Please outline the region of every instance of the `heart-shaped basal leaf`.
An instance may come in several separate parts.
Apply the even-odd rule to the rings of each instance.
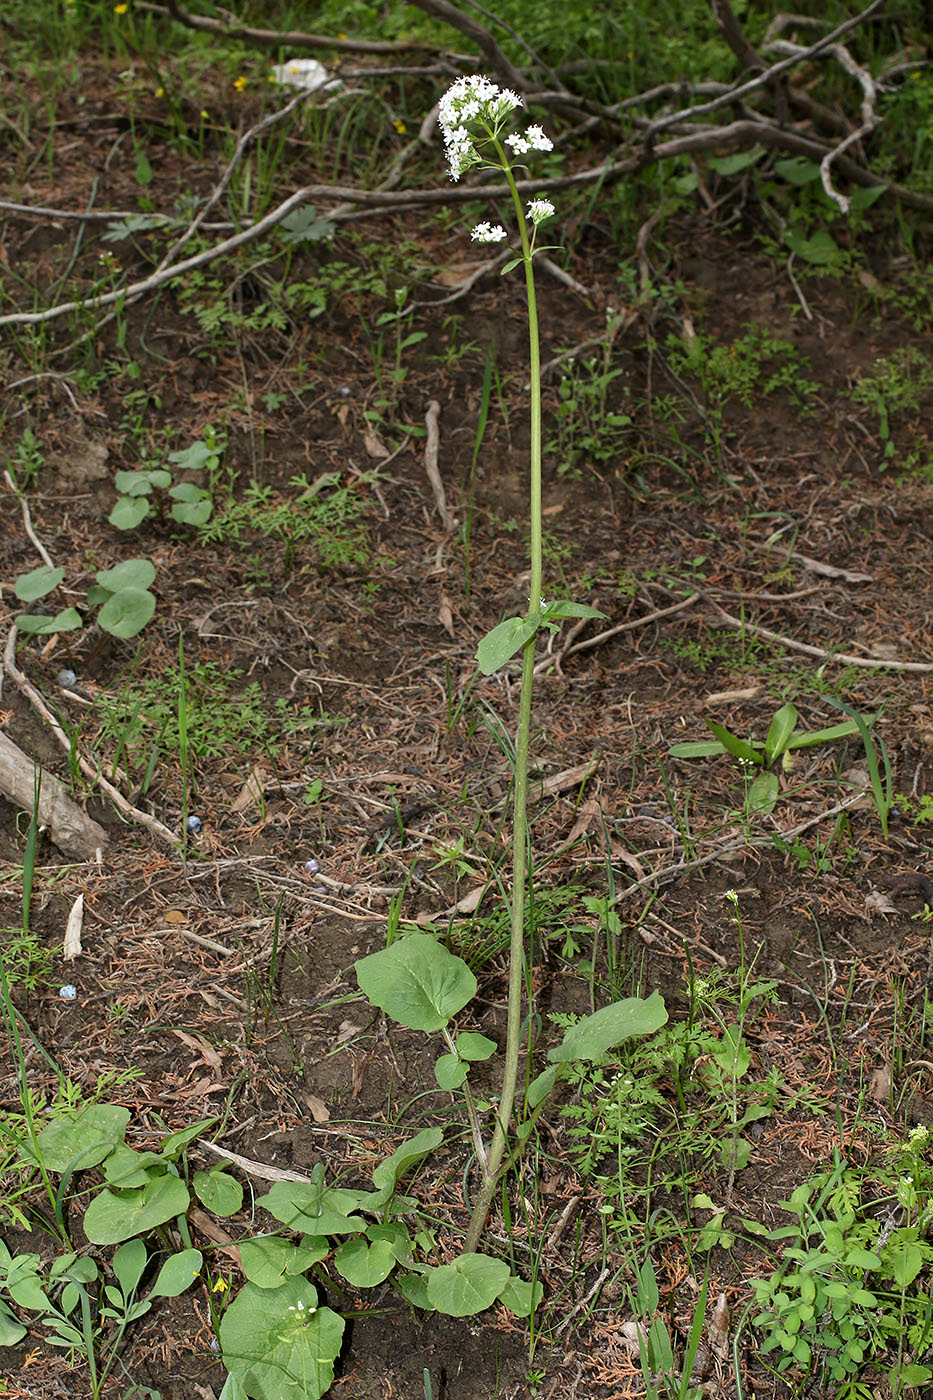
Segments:
[[[396,1264],[395,1251],[388,1240],[377,1240],[370,1245],[365,1239],[357,1237],[343,1243],[335,1253],[334,1264],[343,1278],[355,1288],[370,1288],[384,1282]]]
[[[543,1286],[538,1280],[533,1284],[515,1275],[511,1275],[506,1286],[499,1296],[499,1300],[517,1317],[530,1317],[539,1305],[543,1297]]]
[[[478,1032],[463,1032],[456,1038],[456,1050],[460,1058],[469,1061],[483,1061],[491,1057],[498,1048],[496,1042]]]
[[[345,1324],[343,1319],[326,1307],[318,1309],[316,1290],[304,1278],[290,1279],[277,1289],[263,1290],[248,1281],[226,1310],[219,1330],[223,1362],[246,1396],[253,1400],[320,1400],[333,1383],[334,1362],[339,1352]]]
[[[195,1192],[204,1205],[215,1214],[224,1217],[235,1214],[241,1208],[243,1197],[243,1189],[241,1184],[221,1168],[215,1168],[211,1172],[195,1171],[193,1181]]]
[[[163,491],[171,485],[171,475],[166,469],[148,469],[130,472],[126,471],[117,471],[114,476],[114,488],[124,496],[134,497],[150,495],[154,487]]]
[[[83,1227],[89,1242],[102,1245],[116,1244],[137,1235],[141,1235],[175,1217],[185,1213],[189,1204],[189,1192],[180,1177],[165,1174],[141,1189],[118,1193],[108,1189],[102,1190],[91,1202],[84,1216]]]
[[[63,580],[65,572],[64,568],[45,565],[17,577],[14,584],[14,595],[24,603],[30,603],[52,591]]]
[[[156,602],[154,595],[147,590],[135,587],[124,587],[111,596],[100,610],[97,621],[104,630],[119,638],[126,639],[137,635],[151,619],[155,610]]]
[[[451,1091],[460,1087],[467,1078],[468,1070],[468,1065],[460,1060],[454,1054],[446,1054],[439,1057],[435,1064],[434,1072],[437,1083],[442,1090]]]
[[[66,608],[54,616],[42,615],[18,615],[14,623],[22,633],[34,635],[49,635],[76,630],[82,626],[82,618],[75,608]]]
[[[441,1028],[471,1000],[477,989],[476,979],[464,960],[451,953],[428,934],[412,934],[396,941],[387,948],[357,961],[355,968],[360,988],[372,1004],[383,1010],[394,1020],[411,1029],[433,1032]]]
[[[611,1004],[586,1017],[568,1029],[561,1044],[548,1052],[548,1060],[559,1063],[574,1060],[594,1061],[627,1038],[651,1034],[667,1022],[668,1015],[660,994],[655,990],[648,999],[628,998]]]
[[[456,1317],[472,1316],[490,1307],[506,1286],[510,1276],[509,1266],[505,1261],[474,1253],[461,1255],[449,1264],[429,1270],[427,1277],[427,1297],[432,1306],[439,1312]]]
[[[367,1223],[362,1217],[351,1213],[365,1194],[328,1188],[313,1182],[281,1182],[275,1183],[258,1203],[284,1225],[309,1235],[362,1233]]]
[[[150,559],[142,558],[133,558],[122,562],[110,569],[98,571],[95,576],[98,583],[109,594],[113,594],[126,587],[147,589],[156,577],[156,570]]]
[[[38,1153],[47,1171],[62,1173],[69,1169],[89,1169],[102,1163],[122,1140],[131,1113],[125,1108],[117,1105],[97,1104],[84,1109],[73,1119],[62,1118],[50,1123],[37,1137]]]
[[[513,617],[506,619],[484,636],[477,648],[476,656],[478,665],[483,674],[490,675],[515,655],[535,634],[539,625],[539,616],[529,618]]]
[[[205,525],[212,512],[213,502],[210,493],[191,482],[177,484],[168,492],[175,502],[171,509],[171,516],[176,522],[195,526]]]
[[[124,531],[136,528],[150,513],[151,507],[148,496],[120,496],[108,517],[108,522],[116,528]]]

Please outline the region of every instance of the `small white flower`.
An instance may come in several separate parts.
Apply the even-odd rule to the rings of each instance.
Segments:
[[[516,133],[510,135],[505,138],[505,144],[511,147],[514,153],[519,155],[527,153],[531,148],[530,144],[524,135]]]
[[[738,897],[736,892],[734,889],[730,889],[724,892],[724,897],[736,906],[738,905]]]
[[[543,151],[551,151],[553,148],[553,143],[547,136],[539,125],[533,125],[528,127],[525,133],[525,137],[530,148]]]
[[[488,222],[482,222],[472,229],[471,239],[483,243],[495,243],[500,242],[508,236],[505,229],[499,225],[492,225]]]
[[[544,220],[553,216],[555,212],[555,207],[548,199],[534,199],[528,203],[527,208],[528,215],[534,225],[536,225]]]

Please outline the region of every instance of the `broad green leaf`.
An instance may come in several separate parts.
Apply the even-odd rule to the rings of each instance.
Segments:
[[[706,723],[717,739],[729,753],[740,760],[762,766],[764,759],[760,744],[754,744],[735,735],[714,721],[706,718]]]
[[[76,630],[82,626],[82,618],[75,608],[66,608],[54,616],[44,615],[18,615],[15,620],[16,627],[23,633],[33,635],[49,635]]]
[[[135,558],[124,561],[110,569],[97,572],[95,576],[98,583],[111,595],[125,587],[148,588],[156,576],[156,569],[149,559]]]
[[[274,1183],[269,1192],[258,1203],[282,1223],[293,1229],[315,1236],[324,1235],[360,1233],[365,1230],[366,1223],[363,1217],[351,1214],[360,1194],[329,1189],[318,1183],[296,1183],[283,1181]]]
[[[552,1065],[536,1077],[529,1086],[527,1094],[527,1102],[529,1109],[533,1109],[549,1095],[553,1088],[558,1076],[558,1070],[557,1066]]]
[[[794,732],[798,717],[798,712],[793,704],[787,703],[777,711],[771,721],[765,741],[765,758],[767,765],[771,764],[784,753]]]
[[[862,1248],[857,1247],[847,1251],[844,1261],[845,1267],[854,1267],[866,1270],[874,1270],[882,1267],[882,1261],[878,1254]]]
[[[529,1318],[539,1305],[543,1296],[543,1285],[538,1281],[532,1284],[515,1275],[511,1275],[505,1287],[499,1295],[499,1300],[517,1317]]]
[[[183,1250],[170,1256],[164,1263],[148,1296],[178,1297],[199,1278],[203,1260],[200,1251],[192,1248]]]
[[[371,1242],[384,1241],[391,1247],[394,1257],[399,1263],[406,1264],[411,1262],[413,1244],[407,1228],[401,1221],[393,1221],[388,1223],[374,1223],[367,1227],[366,1236]]]
[[[114,488],[123,496],[132,497],[149,496],[154,488],[164,490],[171,485],[171,474],[163,469],[134,471],[117,471],[114,476]]]
[[[933,1378],[933,1369],[927,1366],[918,1364],[906,1364],[890,1373],[890,1378],[895,1394],[899,1391],[900,1387],[913,1387],[924,1384]]]
[[[431,1312],[436,1310],[434,1306],[429,1299],[427,1289],[427,1280],[423,1272],[413,1271],[401,1276],[397,1281],[398,1290],[410,1305],[422,1312]]]
[[[104,1175],[109,1185],[119,1190],[141,1188],[147,1185],[158,1175],[164,1173],[166,1166],[165,1160],[158,1154],[150,1151],[138,1152],[121,1142],[114,1149],[104,1164]]]
[[[427,1274],[427,1296],[432,1306],[442,1314],[458,1317],[472,1316],[490,1307],[504,1289],[510,1277],[509,1265],[504,1261],[476,1253],[461,1255],[449,1264],[433,1268]]]
[[[857,723],[851,720],[816,731],[796,733],[792,736],[788,744],[788,748],[795,749],[811,747],[821,744],[856,735],[859,731]],[[874,716],[869,716],[865,719],[870,725],[874,720]]]
[[[204,1205],[215,1214],[224,1217],[234,1214],[240,1209],[243,1199],[243,1187],[235,1178],[221,1168],[216,1168],[209,1172],[196,1171],[193,1180],[195,1192]]]
[[[29,603],[47,594],[60,584],[65,574],[64,568],[45,565],[17,577],[14,584],[14,593],[22,602]]]
[[[166,1175],[158,1178],[143,1189],[119,1194],[109,1189],[102,1190],[91,1202],[85,1214],[83,1224],[86,1236],[92,1243],[104,1245],[113,1244],[148,1231],[185,1212],[189,1204],[189,1193],[183,1181],[179,1177]]]
[[[668,752],[672,757],[689,759],[719,756],[726,752],[725,746],[717,741],[688,741],[676,744],[669,748]]]
[[[148,1260],[148,1254],[144,1242],[138,1238],[133,1238],[116,1250],[112,1263],[113,1272],[119,1283],[124,1297],[128,1299],[138,1285]]]
[[[169,460],[175,463],[179,470],[189,470],[194,471],[203,469],[210,459],[217,455],[216,450],[211,448],[203,441],[193,442],[188,448],[169,453]]]
[[[38,1135],[37,1144],[39,1155],[47,1171],[61,1173],[79,1164],[81,1168],[89,1168],[99,1165],[122,1140],[131,1114],[126,1108],[114,1105],[99,1104],[86,1107],[74,1119],[60,1118],[51,1123]]]
[[[566,600],[560,600],[546,604],[542,609],[541,616],[543,620],[560,620],[574,618],[606,619],[607,615],[596,608]]]
[[[820,178],[820,168],[818,164],[799,156],[795,156],[775,161],[774,166],[775,172],[790,183],[797,185],[812,183]]]
[[[495,1041],[479,1033],[473,1032],[464,1032],[457,1036],[455,1043],[458,1055],[463,1059],[473,1062],[483,1061],[489,1058],[497,1051],[498,1047]]]
[[[800,229],[792,228],[787,231],[784,237],[785,243],[806,262],[815,266],[839,266],[843,261],[843,255],[839,246],[826,230],[817,230],[810,238],[806,237]]]
[[[150,504],[147,496],[121,496],[116,502],[108,517],[108,522],[116,528],[124,531],[136,528],[150,514]]]
[[[394,1190],[401,1178],[430,1152],[436,1150],[443,1140],[443,1131],[438,1127],[424,1129],[401,1144],[393,1154],[378,1164],[372,1174],[373,1183],[380,1193],[387,1190]]]
[[[439,1057],[434,1066],[435,1079],[442,1090],[451,1091],[460,1087],[467,1078],[468,1070],[467,1064],[463,1063],[454,1054],[446,1054]]]
[[[289,1256],[295,1247],[279,1235],[243,1240],[239,1247],[242,1271],[247,1279],[258,1287],[266,1289],[279,1287],[284,1282]]]
[[[189,1144],[221,1121],[216,1115],[190,1125],[185,1128],[177,1130],[163,1138],[160,1143],[160,1152],[165,1159],[176,1162]]]
[[[477,662],[482,673],[489,676],[512,658],[536,633],[540,621],[537,615],[532,618],[513,617],[506,619],[488,633],[479,643],[476,654]]]
[[[764,147],[757,146],[747,151],[738,152],[734,154],[720,157],[707,157],[707,165],[716,172],[725,176],[729,176],[739,173],[760,161],[764,153]]]
[[[104,630],[122,639],[134,637],[146,626],[155,612],[156,601],[154,595],[144,588],[124,587],[110,597],[98,612],[97,621]]]
[[[903,1289],[908,1287],[916,1277],[923,1265],[924,1252],[920,1245],[913,1241],[895,1241],[891,1248],[885,1252],[887,1270],[897,1285]]]
[[[304,1277],[288,1280],[276,1290],[263,1290],[248,1282],[228,1306],[219,1327],[223,1363],[250,1400],[319,1400],[332,1385],[335,1361],[341,1346],[345,1321],[327,1307],[318,1308],[316,1290]]]
[[[396,1264],[395,1252],[387,1240],[378,1240],[370,1244],[358,1237],[343,1243],[335,1253],[334,1263],[341,1276],[354,1287],[365,1288],[377,1286],[387,1278]]]
[[[776,774],[769,772],[761,772],[755,778],[748,791],[747,803],[749,811],[769,814],[776,804],[779,794],[779,781]]]
[[[387,1013],[392,1019],[409,1028],[428,1032],[440,1029],[472,999],[477,989],[476,979],[465,962],[450,952],[428,934],[411,934],[392,943],[389,947],[356,962],[355,967],[359,986],[371,1003]]]
[[[548,1052],[548,1058],[552,1063],[576,1060],[589,1061],[596,1060],[627,1038],[651,1034],[667,1022],[668,1015],[660,994],[655,990],[648,999],[628,998],[611,1004],[586,1017],[566,1031],[562,1044]]]
[[[170,512],[172,519],[178,523],[196,527],[205,524],[211,516],[213,508],[212,498],[206,493],[201,493],[197,500],[190,502],[178,502],[172,506]]]
[[[27,1335],[27,1330],[4,1304],[0,1301],[0,1347],[14,1347]]]

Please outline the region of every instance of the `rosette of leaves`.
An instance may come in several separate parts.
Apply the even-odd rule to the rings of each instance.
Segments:
[[[170,518],[180,524],[200,526],[206,523],[214,509],[211,492],[191,481],[173,483],[172,471],[164,467],[131,471],[116,471],[113,483],[120,494],[108,518],[109,523],[119,530],[132,530],[153,514],[162,514],[160,495],[165,492],[172,501],[169,511]],[[212,437],[210,441],[197,440],[187,448],[169,454],[169,459],[179,471],[215,471],[219,465],[220,455]]]
[[[149,587],[155,579],[156,569],[149,559],[137,558],[124,561],[111,569],[98,571],[87,595],[88,609],[99,608],[96,620],[102,629],[121,639],[128,639],[138,634],[150,620],[155,610],[156,600]],[[76,608],[69,606],[54,614],[21,613],[16,619],[16,626],[24,634],[47,635],[78,630],[85,621]],[[44,565],[17,578],[14,585],[14,593],[23,603],[30,604],[52,593],[64,581],[64,568]]]

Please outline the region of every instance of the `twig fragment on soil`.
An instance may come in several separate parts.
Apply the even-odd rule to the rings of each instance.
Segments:
[[[701,594],[714,607],[718,620],[733,630],[750,633],[789,649],[824,661],[870,669],[887,669],[918,674],[933,674],[933,663],[903,662],[881,658],[870,658],[812,646],[784,636],[745,619],[737,618],[726,612],[708,594]]]
[[[199,1147],[207,1149],[238,1166],[247,1174],[262,1180],[274,1181],[286,1181],[305,1184],[310,1184],[312,1179],[306,1175],[285,1169],[280,1169],[245,1157],[206,1139],[200,1139]]]
[[[439,437],[438,422],[441,410],[439,401],[433,399],[428,403],[425,416],[426,440],[424,455],[425,468],[435,501],[445,532],[449,534],[454,530],[456,523],[447,501],[445,489],[438,465]]]
[[[691,606],[700,599],[701,594],[697,592],[669,607],[655,611],[644,616],[609,628],[590,638],[570,644],[554,655],[546,657],[536,664],[535,674],[548,670],[551,666],[558,665],[570,655],[595,647],[619,634],[639,628],[681,611]]]

